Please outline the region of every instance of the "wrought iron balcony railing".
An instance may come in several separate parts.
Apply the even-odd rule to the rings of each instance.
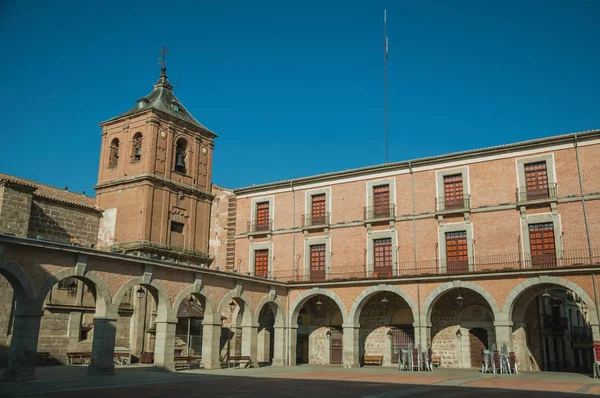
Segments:
[[[466,194],[458,196],[451,198],[441,197],[435,199],[436,212],[461,211],[470,209],[470,194]]]
[[[518,204],[522,204],[530,202],[537,202],[552,201],[557,199],[557,183],[551,184],[544,188],[518,187],[516,191],[516,200]]]
[[[391,205],[379,206],[370,206],[364,208],[364,217],[365,221],[371,221],[380,219],[384,219],[395,218],[395,214],[396,204],[389,204]]]
[[[394,263],[391,268],[381,269],[376,268],[371,270],[363,264],[356,264],[352,266],[339,266],[333,265],[327,270],[317,273],[301,269],[294,272],[290,270],[274,271],[270,272],[268,278],[286,282],[320,282],[344,280],[356,280],[416,277],[478,273],[494,273],[521,270],[532,270],[554,268],[575,268],[593,266],[600,267],[600,249],[593,249],[590,253],[586,248],[581,250],[557,251],[554,257],[554,261],[546,261],[535,264],[536,258],[529,253],[520,253],[471,257],[466,260],[461,260],[460,265],[444,258],[432,260],[409,261]]]
[[[268,232],[272,230],[273,224],[273,219],[269,219],[264,221],[259,222],[255,221],[251,222],[248,222],[247,227],[248,233],[253,233]]]
[[[330,214],[328,211],[326,214],[320,215],[304,214],[302,217],[302,227],[321,226],[325,226],[330,224]]]

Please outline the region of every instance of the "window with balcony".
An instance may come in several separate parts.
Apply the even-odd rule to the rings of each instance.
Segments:
[[[381,185],[373,187],[373,215],[375,218],[390,217],[390,189],[389,185]]]
[[[374,239],[374,273],[378,276],[392,276],[393,269],[392,264],[393,259],[392,256],[392,238],[386,238],[382,239]]]
[[[316,245],[310,245],[310,280],[325,280],[326,276],[326,244],[320,244]]]
[[[468,272],[469,268],[469,259],[467,239],[467,232],[465,231],[446,232],[446,269],[448,273],[455,273]]]
[[[269,211],[270,206],[268,201],[266,202],[261,202],[256,204],[256,231],[266,231],[270,229],[269,216],[270,212]]]
[[[456,174],[444,176],[444,210],[458,209],[466,207],[464,203],[463,184],[463,179],[462,174]]]
[[[526,189],[526,196],[527,200],[547,199],[549,196],[549,185],[548,180],[547,165],[545,161],[527,164],[524,165]]]
[[[551,267],[556,266],[556,256],[555,239],[553,223],[541,223],[539,224],[529,224],[529,239],[531,254],[532,267],[539,268]]]
[[[267,277],[269,273],[269,249],[262,249],[260,250],[255,250],[254,255],[254,275],[262,278]]]
[[[326,224],[326,194],[318,194],[316,195],[312,195],[311,200],[311,225],[321,225]]]

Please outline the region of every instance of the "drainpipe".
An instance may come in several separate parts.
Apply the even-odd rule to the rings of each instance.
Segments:
[[[412,210],[413,232],[413,240],[414,262],[414,266],[416,270],[418,268],[417,259],[418,259],[417,252],[417,243],[416,220],[415,195],[415,186],[414,173],[410,160],[408,163],[409,171],[411,175],[412,199]],[[421,347],[423,346],[422,341],[421,313],[420,290],[420,284],[417,280],[417,306],[418,318],[417,322],[418,328],[418,340]]]
[[[292,280],[295,280],[295,253],[296,233],[295,229],[296,209],[296,204],[295,191],[293,185],[293,181],[290,181],[290,186],[292,191],[293,197],[293,206],[292,235],[292,241],[293,239],[292,248]]]
[[[591,243],[588,222],[586,209],[586,205],[584,192],[581,171],[579,156],[578,151],[578,147],[577,134],[574,134],[574,145],[576,157],[577,167],[579,182],[580,193],[582,202],[582,207],[586,232],[587,241],[588,245],[588,250],[590,266],[593,262],[592,250]],[[600,313],[598,309],[598,297],[597,290],[595,273],[592,271],[592,278],[594,294],[594,298],[598,323],[600,328]]]

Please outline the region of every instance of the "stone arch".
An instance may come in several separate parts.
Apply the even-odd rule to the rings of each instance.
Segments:
[[[95,290],[96,294],[95,298],[96,304],[96,316],[104,317],[110,314],[116,316],[116,308],[112,305],[112,301],[109,289],[104,280],[93,271],[89,270],[84,271],[80,276],[75,267],[62,270],[53,275],[49,276],[39,290],[37,296],[40,301],[44,300],[55,284],[64,279],[69,277],[73,277],[86,282],[86,281],[91,282],[95,285]]]
[[[362,308],[372,296],[380,292],[387,292],[394,293],[401,297],[409,306],[413,316],[413,320],[418,320],[418,308],[415,302],[408,294],[397,287],[392,285],[378,285],[376,286],[372,286],[366,289],[360,294],[355,299],[349,314],[349,318],[355,325],[359,324],[359,319]]]
[[[163,285],[158,280],[153,280],[145,283],[143,277],[138,276],[132,278],[119,288],[113,300],[113,305],[115,309],[118,309],[121,302],[126,293],[131,290],[134,286],[139,285],[146,287],[153,296],[157,304],[157,311],[158,309],[157,319],[161,317],[166,317],[166,319],[171,319],[171,312],[170,299],[168,293]]]
[[[296,298],[294,302],[291,306],[293,309],[290,313],[290,318],[289,325],[294,325],[298,316],[300,310],[307,301],[311,298],[318,295],[322,295],[328,297],[334,301],[337,305],[341,312],[343,317],[344,323],[348,323],[347,321],[348,317],[348,313],[346,308],[343,302],[336,294],[332,292],[327,289],[319,288],[313,288],[313,289],[306,291]]]
[[[452,282],[448,282],[443,284],[430,293],[423,304],[423,314],[425,314],[425,320],[428,324],[431,318],[431,314],[434,306],[437,301],[442,295],[448,291],[456,288],[467,289],[474,291],[481,295],[490,307],[495,318],[496,322],[501,312],[493,296],[483,287],[475,283],[467,281],[454,281]]]
[[[232,299],[236,299],[241,300],[244,304],[244,309],[242,322],[244,326],[258,326],[258,320],[254,313],[254,311],[251,300],[245,293],[232,290],[223,297],[219,304],[217,308],[216,316],[220,317],[222,312],[224,308]]]
[[[4,276],[9,282],[18,298],[20,296],[29,299],[35,299],[35,294],[31,280],[19,266],[14,262],[0,256],[0,274]]]
[[[266,295],[260,300],[256,309],[256,316],[257,322],[260,312],[265,305],[270,304],[274,304],[277,308],[277,315],[275,319],[275,326],[285,326],[286,320],[286,316],[283,303],[281,301],[278,297],[273,299],[272,299],[270,295]]]
[[[590,325],[598,326],[598,322],[597,309],[594,301],[585,290],[578,285],[566,279],[554,276],[544,276],[542,277],[530,278],[517,286],[512,290],[506,299],[502,311],[503,315],[509,320],[512,320],[513,313],[516,304],[521,296],[528,290],[536,287],[540,288],[544,285],[551,284],[561,286],[574,292],[582,298],[586,305],[590,316]]]
[[[186,288],[179,293],[174,302],[173,306],[174,316],[176,317],[179,307],[184,298],[190,294],[195,295],[201,295],[205,300],[206,304],[204,310],[204,321],[211,324],[220,324],[221,320],[220,316],[215,316],[216,310],[215,302],[211,294],[203,287],[199,288],[195,285],[191,285]]]

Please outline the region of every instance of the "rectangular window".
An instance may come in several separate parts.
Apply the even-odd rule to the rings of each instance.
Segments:
[[[173,248],[184,248],[184,224],[177,222],[171,221],[170,242],[170,246]]]
[[[312,220],[312,225],[319,225],[326,224],[326,194],[319,194],[311,196],[312,204],[312,214],[311,212]]]
[[[556,266],[555,241],[554,234],[553,223],[543,223],[539,224],[529,224],[529,233],[532,267],[537,267],[542,268]]]
[[[444,176],[444,210],[461,208],[465,207],[463,197],[463,181],[462,174],[458,174],[454,175]]]
[[[257,203],[256,222],[256,231],[266,231],[270,229],[269,214],[269,202],[263,202]]]
[[[468,272],[468,257],[467,236],[466,231],[460,231],[456,232],[450,232],[446,233],[446,247],[447,273]]]
[[[524,165],[525,173],[527,200],[545,199],[549,197],[549,190],[547,170],[547,166],[545,161],[539,162]]]
[[[391,238],[385,238],[383,239],[376,239],[373,241],[374,245],[374,272],[381,276],[392,276],[392,242]]]
[[[390,192],[389,185],[382,185],[373,187],[373,197],[374,217],[390,217]]]
[[[314,281],[317,280],[325,280],[326,274],[326,244],[322,244],[318,245],[310,245],[310,279]]]
[[[258,277],[264,277],[268,276],[268,269],[269,249],[263,249],[261,250],[256,250],[254,259],[255,269],[254,275]]]

